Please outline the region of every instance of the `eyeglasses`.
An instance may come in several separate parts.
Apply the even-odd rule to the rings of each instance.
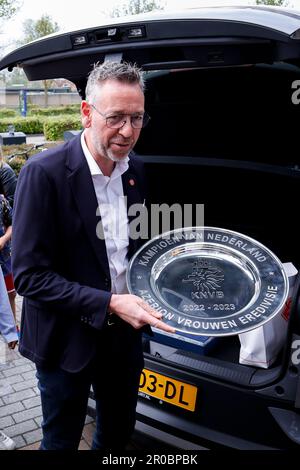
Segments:
[[[151,119],[149,115],[145,112],[144,114],[131,114],[133,115],[125,114],[119,114],[111,115],[107,116],[102,113],[92,104],[89,104],[94,110],[106,120],[106,124],[108,128],[117,129],[121,129],[126,124],[127,120],[127,116],[129,116],[131,125],[134,129],[140,129],[146,126]]]

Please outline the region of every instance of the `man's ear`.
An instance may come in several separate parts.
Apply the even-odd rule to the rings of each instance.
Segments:
[[[88,102],[84,100],[82,100],[81,105],[81,116],[82,124],[84,128],[87,128],[91,126],[91,108]]]

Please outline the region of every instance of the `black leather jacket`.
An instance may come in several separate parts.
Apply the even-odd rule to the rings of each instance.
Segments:
[[[3,194],[13,208],[13,206],[15,189],[16,188],[17,178],[13,170],[7,163],[3,162],[0,166],[0,194]]]

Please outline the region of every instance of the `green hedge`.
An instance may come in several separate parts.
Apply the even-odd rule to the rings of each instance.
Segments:
[[[54,141],[63,139],[64,131],[71,130],[82,130],[82,125],[81,121],[80,116],[64,116],[66,117],[58,118],[52,117],[44,121],[44,127],[43,129],[46,140]]]
[[[16,132],[23,132],[27,134],[36,134],[43,133],[43,126],[44,120],[40,118],[30,117],[18,117],[14,118],[8,118],[0,119],[0,132],[7,132],[8,126],[13,125]]]
[[[17,117],[18,114],[16,110],[8,108],[0,108],[0,116],[2,120],[2,118],[11,117]]]
[[[46,140],[62,140],[64,131],[67,130],[80,130],[82,127],[80,115],[73,116],[72,114],[60,117],[38,117],[26,117],[8,118],[0,119],[0,132],[7,132],[8,126],[13,125],[16,132],[23,132],[26,134],[39,134],[44,133]]]
[[[29,115],[34,116],[53,116],[75,114],[80,115],[80,105],[67,105],[63,106],[58,107],[39,108],[39,107],[34,108],[30,109],[29,114]]]

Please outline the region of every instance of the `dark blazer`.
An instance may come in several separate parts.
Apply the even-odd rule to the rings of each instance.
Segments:
[[[111,295],[110,290],[111,284],[105,242],[96,236],[96,227],[101,218],[96,214],[97,202],[90,172],[81,147],[80,135],[65,144],[32,157],[23,168],[18,179],[15,200],[13,220],[12,257],[15,286],[18,293],[24,297],[22,315],[20,345],[19,349],[21,354],[42,366],[59,365],[65,370],[74,372],[80,370],[89,363],[95,354],[99,334],[106,327],[107,309]],[[127,197],[128,207],[133,203],[143,202],[143,165],[136,157],[131,156],[128,171],[122,175],[124,193]],[[136,250],[135,242],[131,241],[129,250],[131,254]]]
[[[17,182],[17,178],[15,173],[13,169],[6,163],[2,161],[0,164],[0,194],[3,194],[13,208],[14,199],[14,195]]]

